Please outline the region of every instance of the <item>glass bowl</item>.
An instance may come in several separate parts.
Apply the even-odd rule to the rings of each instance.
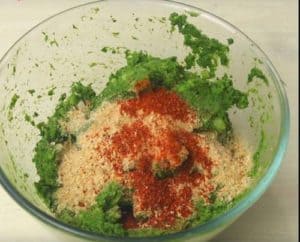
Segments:
[[[24,35],[9,49],[0,62],[0,110],[0,180],[3,186],[16,202],[31,214],[47,224],[55,228],[56,233],[66,232],[64,236],[75,236],[102,241],[205,241],[221,231],[236,219],[260,197],[270,184],[278,170],[287,146],[289,130],[289,109],[283,83],[271,62],[261,49],[247,36],[228,22],[206,11],[190,6],[170,1],[133,0],[114,0],[110,1],[97,1],[72,8],[55,15],[43,21]],[[55,218],[37,195],[33,184],[38,179],[32,159],[34,147],[39,138],[39,133],[27,120],[36,113],[40,115],[34,118],[35,122],[43,121],[52,113],[61,94],[68,91],[72,83],[79,80],[86,84],[90,83],[99,92],[104,86],[110,74],[125,64],[123,46],[132,50],[144,50],[153,55],[161,57],[177,56],[180,62],[189,51],[183,44],[183,37],[176,32],[171,33],[168,17],[173,12],[188,14],[190,21],[209,36],[226,42],[229,37],[235,41],[230,47],[230,66],[218,71],[218,75],[227,72],[233,76],[235,87],[249,92],[250,107],[237,112],[233,109],[230,113],[234,128],[241,137],[246,138],[253,156],[259,152],[260,172],[252,189],[230,210],[202,225],[174,234],[148,238],[114,238],[84,231],[61,222]],[[269,79],[269,86],[257,80],[247,84],[247,76],[253,66],[259,67]],[[116,47],[116,53],[105,53],[100,50],[105,46]],[[11,101],[14,96],[17,100],[11,108]]]

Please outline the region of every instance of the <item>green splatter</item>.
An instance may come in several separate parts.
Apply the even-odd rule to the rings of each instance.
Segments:
[[[160,17],[162,18],[158,18],[158,21],[162,23],[166,23],[166,19],[167,21],[166,17]]]
[[[113,23],[117,22],[117,20],[111,15],[110,17]]]
[[[254,61],[258,62],[259,64],[263,64],[263,61],[260,59],[256,57],[254,57]]]
[[[73,24],[72,27],[74,29],[78,30],[78,27],[77,26]]]
[[[186,13],[190,15],[192,17],[198,17],[199,15],[199,13],[191,11],[186,11]]]
[[[14,94],[11,99],[9,106],[9,110],[12,110],[15,106],[17,102],[20,97],[19,95],[15,94]]]
[[[99,7],[94,7],[96,8],[92,8],[93,12],[96,14],[100,11]]]
[[[103,47],[101,50],[102,52],[107,53],[107,52],[109,49],[109,47]]]
[[[120,33],[118,32],[114,32],[111,34],[115,37],[119,36]]]
[[[42,32],[42,33],[44,37],[44,41],[47,42],[48,42],[49,38],[48,34],[44,32]]]
[[[12,75],[15,76],[16,72],[16,65],[13,65]]]
[[[95,62],[93,62],[89,64],[89,67],[94,68],[92,67],[99,66],[104,66],[102,67],[107,68],[107,65],[103,63]]]
[[[253,67],[250,71],[250,73],[248,75],[248,83],[252,82],[255,79],[253,78],[257,78],[263,80],[263,82],[267,85],[269,85],[269,82],[267,78],[264,74],[262,70],[256,67]]]
[[[122,50],[125,51],[128,49],[125,47],[111,47],[105,46],[107,47],[104,47],[100,50],[105,53],[110,52],[113,54],[120,54]]]
[[[254,117],[253,116],[249,116],[248,121],[251,128],[253,128],[255,125]]]
[[[27,90],[28,93],[32,95],[36,92],[35,89],[31,89]]]
[[[232,45],[234,43],[234,39],[232,38],[228,38],[227,41],[228,45]]]
[[[61,94],[61,95],[59,99],[60,102],[64,101],[66,99],[67,95],[68,94],[65,93]]]
[[[46,32],[42,32],[43,36],[44,36],[44,40],[45,42],[50,44],[50,46],[56,45],[54,46],[58,47],[59,45],[57,41],[54,36],[56,34],[54,33],[53,32],[53,37],[51,40],[49,36]]]
[[[89,67],[93,67],[97,65],[97,63],[95,62],[93,62],[89,64]]]
[[[31,116],[27,114],[25,114],[24,118],[26,122],[30,123],[32,126],[35,126],[35,123]]]
[[[270,91],[267,95],[268,99],[272,99],[272,97],[273,97],[271,92]]]
[[[50,44],[50,46],[56,45],[54,46],[58,47],[59,46],[58,41],[57,43],[56,39],[54,39],[49,42]]]
[[[54,90],[55,92],[56,87],[54,87],[50,89],[47,94],[49,95],[47,96],[53,96],[54,94]]]
[[[54,68],[53,64],[49,63],[50,69],[55,70],[55,66]]]
[[[253,167],[249,175],[252,177],[255,177],[257,174],[262,164],[262,160],[261,160],[263,153],[265,150],[267,146],[266,140],[266,136],[264,130],[261,130],[260,140],[257,148],[256,151],[253,156]]]

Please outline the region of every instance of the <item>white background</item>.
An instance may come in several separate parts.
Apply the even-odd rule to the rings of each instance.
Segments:
[[[291,111],[291,132],[288,150],[280,170],[274,182],[261,199],[230,227],[212,241],[235,242],[269,241],[276,242],[297,242],[298,206],[298,195],[297,191],[298,183],[298,82],[298,27],[297,23],[298,9],[297,0],[186,0],[181,2],[189,3],[212,12],[224,18],[242,30],[265,50],[280,74],[286,85]],[[89,1],[83,0],[0,0],[0,56],[25,32],[45,18],[65,9]],[[54,235],[51,230],[36,219],[32,217],[11,199],[7,193],[0,186],[0,242],[29,241],[33,242],[50,241],[68,241]]]

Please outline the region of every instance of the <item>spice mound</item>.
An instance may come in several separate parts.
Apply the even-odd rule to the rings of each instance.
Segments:
[[[175,231],[180,230],[202,217],[200,205],[205,209],[216,203],[228,203],[250,185],[250,178],[246,175],[251,169],[251,162],[248,152],[239,141],[234,140],[225,146],[220,143],[213,132],[196,132],[200,121],[196,112],[179,96],[174,92],[161,88],[138,93],[135,98],[105,102],[90,114],[88,119],[83,118],[86,107],[84,104],[68,113],[68,118],[60,124],[71,133],[77,133],[76,143],[68,143],[63,149],[61,156],[61,162],[58,169],[58,180],[61,185],[57,190],[55,194],[57,201],[57,212],[63,218],[68,210],[72,214],[73,218],[78,220],[99,205],[99,196],[105,192],[115,183],[120,193],[116,206],[117,220],[124,230],[135,231],[142,229],[152,229],[160,231]],[[112,191],[107,199],[116,200],[116,191]]]

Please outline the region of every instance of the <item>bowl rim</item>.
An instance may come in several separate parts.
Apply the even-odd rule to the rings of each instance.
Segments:
[[[154,1],[189,9],[197,13],[203,13],[220,22],[225,26],[235,30],[235,32],[244,37],[251,45],[257,49],[265,60],[265,64],[270,70],[270,72],[273,76],[274,84],[279,98],[281,115],[279,141],[277,145],[277,150],[270,165],[265,174],[249,193],[234,206],[224,213],[209,221],[201,225],[171,234],[148,237],[119,237],[107,236],[96,233],[85,231],[73,226],[66,224],[47,214],[35,206],[17,191],[7,177],[0,167],[0,182],[9,195],[24,209],[32,215],[46,224],[79,237],[93,240],[120,241],[157,241],[157,239],[165,240],[172,239],[179,239],[191,234],[204,234],[208,233],[232,220],[254,204],[261,196],[269,186],[274,178],[278,171],[285,153],[289,139],[290,121],[290,114],[288,100],[284,86],[286,85],[282,80],[279,74],[266,54],[254,41],[238,28],[226,20],[212,13],[201,8],[184,3],[171,0],[156,0]],[[34,26],[21,36],[16,41],[5,53],[0,60],[0,65],[10,52],[21,40],[38,27],[52,19],[65,13],[85,6],[103,2],[110,2],[115,0],[96,0],[72,7],[59,12],[43,20]],[[141,0],[144,1],[151,1],[149,0]]]

